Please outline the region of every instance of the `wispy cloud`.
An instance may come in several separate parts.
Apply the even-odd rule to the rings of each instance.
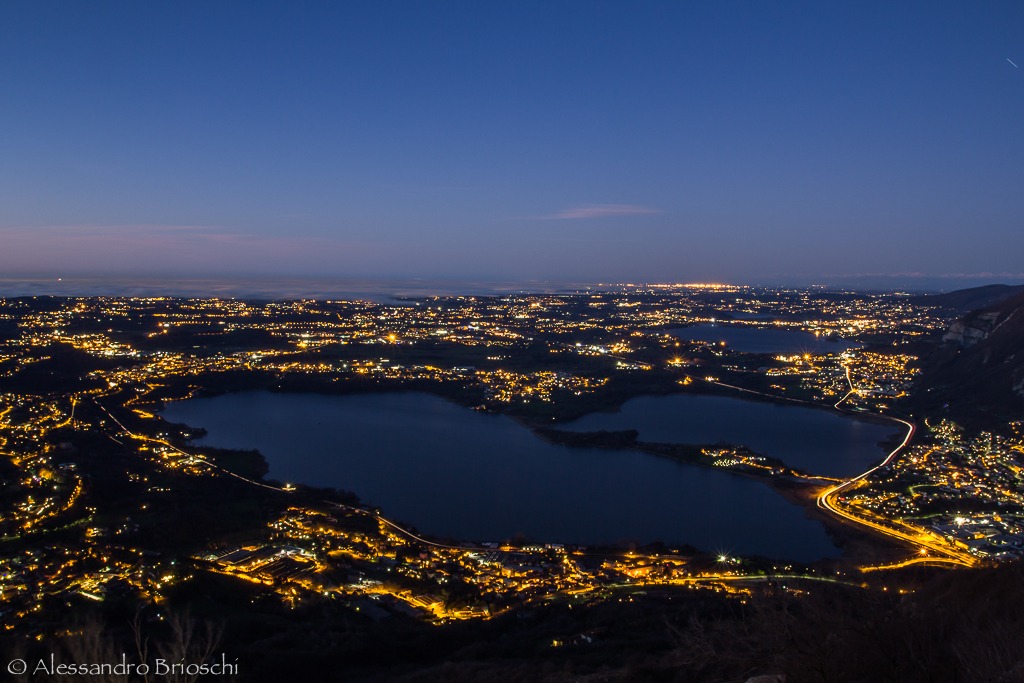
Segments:
[[[575,220],[622,216],[648,215],[662,213],[659,209],[639,205],[627,204],[599,204],[597,205],[585,205],[566,208],[554,213],[536,217],[540,220]]]

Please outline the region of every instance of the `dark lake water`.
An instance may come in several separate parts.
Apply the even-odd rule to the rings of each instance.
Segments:
[[[899,432],[897,428],[856,419],[819,409],[794,405],[783,405],[718,396],[678,394],[666,396],[644,396],[626,402],[618,412],[591,414],[566,424],[561,428],[578,431],[637,429],[642,441],[677,443],[710,444],[722,442],[746,446],[759,453],[778,458],[791,466],[809,473],[832,476],[851,476],[865,471],[885,457],[886,452],[878,443]]]
[[[747,353],[787,354],[806,353],[839,353],[857,345],[844,340],[831,341],[807,332],[796,330],[761,328],[742,325],[729,325],[717,324],[702,324],[668,330],[668,332],[679,338],[694,341],[716,342],[725,341],[727,349]]]
[[[711,552],[722,551],[804,561],[839,555],[821,526],[764,484],[723,472],[689,466],[637,452],[571,448],[549,444],[507,417],[478,413],[423,393],[335,396],[249,392],[168,404],[162,415],[168,420],[208,429],[208,436],[199,443],[222,447],[260,450],[268,460],[272,479],[352,490],[367,502],[380,506],[384,514],[428,533],[478,541],[499,541],[520,533],[538,541],[576,543],[625,541],[687,543]]]

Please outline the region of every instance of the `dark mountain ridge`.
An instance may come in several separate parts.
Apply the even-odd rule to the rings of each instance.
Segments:
[[[985,426],[1024,418],[1024,294],[1019,294],[993,305],[973,311],[955,321],[942,336],[936,349],[924,359],[922,372],[908,406],[929,416],[961,418]]]
[[[932,305],[961,314],[999,304],[1013,297],[1024,294],[1024,285],[1013,286],[1002,284],[993,284],[938,294],[928,294],[911,297],[909,302],[920,305]]]

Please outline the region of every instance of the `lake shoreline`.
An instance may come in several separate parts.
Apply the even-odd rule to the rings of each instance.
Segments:
[[[429,536],[499,541],[521,530],[526,537],[573,544],[679,542],[712,551],[723,546],[751,556],[776,557],[804,563],[841,554],[818,524],[805,529],[803,515],[789,502],[755,481],[730,476],[721,468],[689,468],[630,449],[610,450],[557,448],[509,417],[484,414],[418,391],[341,397],[246,391],[225,400],[226,395],[177,403],[161,412],[168,421],[206,429],[211,436],[191,446],[257,451],[271,469],[264,479],[350,491],[395,520],[403,520]],[[289,459],[311,461],[319,474],[300,474],[254,432],[280,429],[266,422],[283,410],[302,422],[294,425],[301,437],[280,436]],[[311,432],[328,428],[332,433],[345,435],[346,447],[309,441]],[[225,440],[222,419],[235,420],[241,441]],[[359,475],[355,469],[377,467],[379,474]],[[357,423],[364,419],[376,420],[364,429]],[[623,504],[610,509],[605,501],[613,499]],[[428,499],[413,491],[430,491]],[[370,476],[361,485],[356,476]],[[750,529],[751,514],[758,522]]]

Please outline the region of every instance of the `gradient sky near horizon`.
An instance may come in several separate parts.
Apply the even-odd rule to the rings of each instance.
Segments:
[[[315,2],[41,2],[0,4],[0,270],[4,275],[309,276],[584,281],[832,282],[878,275],[961,277],[972,282],[1024,280],[1024,3],[1016,2]]]

